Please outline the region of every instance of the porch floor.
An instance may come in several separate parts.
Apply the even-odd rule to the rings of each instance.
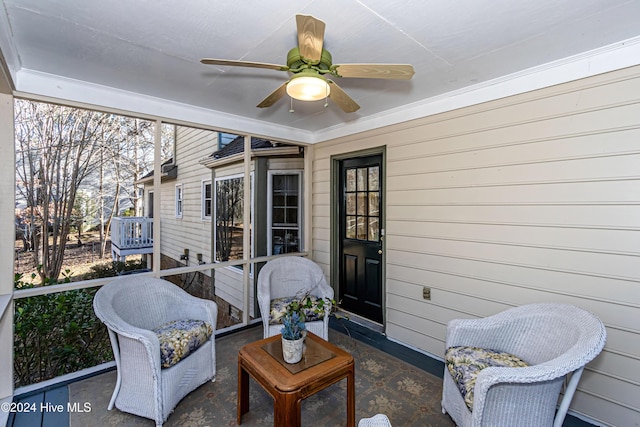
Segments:
[[[441,413],[440,404],[443,363],[391,341],[381,334],[345,320],[331,320],[330,341],[350,352],[356,361],[356,420],[379,413],[386,413],[394,426],[453,426],[451,419]],[[46,427],[119,425],[128,426],[154,426],[153,421],[115,410],[106,410],[115,382],[115,370],[92,377],[24,396],[17,396],[15,400],[42,410],[14,413],[9,416],[7,427],[36,426]],[[168,419],[164,426],[200,425],[211,426],[235,425],[237,390],[237,352],[244,344],[262,338],[262,328],[257,325],[241,331],[216,337],[217,375],[216,382],[204,384],[182,400]],[[302,402],[303,425],[346,425],[346,412],[345,393],[347,381],[343,380]],[[250,386],[250,411],[242,417],[242,426],[273,426],[273,400],[251,379]],[[568,415],[563,427],[586,427],[592,425]]]

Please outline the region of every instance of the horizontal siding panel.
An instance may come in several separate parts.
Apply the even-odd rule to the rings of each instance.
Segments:
[[[631,330],[637,330],[637,320],[638,307],[615,304],[616,310],[610,310],[612,303],[596,298],[590,299],[582,297],[580,292],[571,293],[565,288],[571,285],[574,289],[595,292],[580,281],[567,281],[557,280],[526,283],[529,272],[535,272],[535,269],[508,269],[503,266],[466,260],[450,259],[443,259],[449,263],[448,267],[444,262],[436,264],[437,258],[425,257],[422,263],[416,263],[406,254],[398,257],[407,263],[403,265],[394,264],[392,259],[387,265],[387,276],[396,280],[410,282],[421,274],[424,282],[431,283],[433,287],[470,296],[475,296],[514,306],[530,303],[545,302],[557,302],[578,305],[598,315],[606,325],[610,325]],[[605,285],[596,287],[601,293],[604,288],[611,298],[617,297],[614,290]],[[475,317],[486,315],[480,307],[472,313]],[[409,267],[406,265],[425,266],[424,268]],[[450,309],[457,310],[454,305]]]
[[[614,327],[607,327],[607,340],[606,347],[613,352],[615,351],[624,355],[633,355],[634,360],[640,360],[640,354],[638,354],[638,336],[640,333],[640,325],[636,324],[634,329],[622,329]]]
[[[391,293],[387,293],[386,306],[389,313],[393,312],[397,314],[411,315],[431,323],[437,324],[441,326],[445,326],[448,320],[448,310],[445,308],[434,304],[430,304],[423,300],[419,300],[414,298],[408,298]]]
[[[317,215],[313,215],[312,217],[312,221],[313,227],[328,229],[330,224],[330,221],[328,217],[324,216]]]
[[[579,228],[541,227],[483,224],[429,222],[397,221],[389,220],[387,224],[387,234],[409,236],[421,238],[447,239],[479,242],[520,245],[581,251],[605,252],[614,253],[626,253],[630,255],[640,256],[640,229],[634,232],[627,230],[610,230]]]
[[[555,298],[560,295],[601,300],[608,302],[633,303],[637,297],[637,283],[613,278],[607,278],[536,268],[472,259],[468,259],[421,253],[387,250],[387,277],[412,282],[418,277],[418,283],[429,282],[432,286],[443,289],[455,289],[460,292],[469,293],[481,283],[485,286],[497,286],[497,294],[488,294],[487,298],[495,298],[500,302],[499,295],[502,286],[515,287],[514,292],[523,292],[527,289],[551,293],[550,298]],[[607,299],[602,294],[602,289],[607,289]]]
[[[595,395],[582,392],[577,392],[572,399],[571,410],[588,417],[592,419],[597,423],[608,426],[623,427],[636,427],[640,424],[638,421],[638,410],[626,407],[616,402],[606,399],[606,395]]]
[[[480,138],[475,134],[454,136],[443,141],[425,141],[419,144],[411,144],[401,145],[388,152],[388,162],[392,170],[403,173],[393,165],[400,161],[413,158],[436,159],[447,158],[447,163],[436,164],[429,163],[432,167],[417,170],[428,170],[457,169],[469,164],[470,159],[476,159],[479,165],[490,165],[506,161],[524,161],[535,162],[582,157],[594,157],[637,152],[638,148],[635,140],[639,137],[640,129],[631,127],[618,130],[614,132],[604,132],[547,138],[536,138],[532,135],[514,131],[512,136],[506,139]],[[431,135],[424,134],[423,139]]]
[[[432,282],[419,275],[415,277],[415,282],[406,282],[395,279],[386,279],[387,293],[421,301],[424,301],[423,296],[423,288],[427,287],[431,289],[431,301],[425,301],[426,306],[425,310],[430,311],[433,301],[437,301],[438,305],[442,307],[446,307],[446,316],[437,320],[445,324],[454,318],[461,318],[478,317],[476,316],[469,316],[468,313],[475,313],[484,317],[507,309],[513,306],[493,301],[490,299],[477,296],[467,295],[456,293],[450,291],[433,285],[440,285],[440,283]],[[451,312],[453,306],[460,315]],[[480,314],[477,310],[481,310]]]
[[[594,372],[590,372],[586,368],[578,386],[582,390],[606,390],[607,395],[612,399],[624,406],[630,407],[640,411],[640,393],[636,393],[638,385],[611,377],[598,374]]]
[[[400,311],[388,308],[387,311],[387,320],[392,323],[402,325],[412,325],[407,328],[415,332],[419,332],[424,336],[432,338],[435,342],[439,342],[438,349],[425,349],[421,346],[418,348],[422,348],[426,351],[432,352],[438,356],[443,357],[444,351],[444,341],[441,339],[446,331],[446,326],[439,323]]]
[[[640,199],[640,186],[636,180],[606,181],[541,184],[492,186],[457,188],[442,188],[423,190],[405,190],[397,188],[387,188],[387,205],[405,206],[428,205],[448,203],[453,204],[459,203],[466,204],[493,205],[497,204],[506,205],[513,205],[524,204],[528,205],[549,204],[618,204],[627,203],[636,204]]]
[[[422,135],[428,135],[431,140],[439,140],[441,149],[449,151],[472,147],[474,140],[476,146],[480,146],[518,140],[537,140],[600,133],[604,131],[613,131],[638,127],[637,117],[640,112],[640,104],[624,104],[597,110],[572,111],[576,114],[565,112],[554,115],[547,114],[539,118],[535,118],[535,111],[532,110],[530,115],[524,114],[520,117],[512,116],[513,108],[509,107],[508,111],[494,110],[489,110],[460,117],[453,123],[449,121],[441,121],[429,126],[429,132]],[[531,106],[522,104],[523,109]],[[468,138],[459,138],[466,134]],[[544,118],[543,123],[539,120]]]
[[[592,370],[598,371],[608,376],[619,379],[624,378],[626,382],[630,382],[636,385],[640,385],[640,359],[632,358],[605,350],[598,357],[598,358],[589,365]],[[609,342],[609,336],[607,340]]]
[[[444,343],[439,339],[431,337],[407,328],[402,324],[398,324],[388,321],[386,329],[387,335],[393,339],[429,354],[430,355],[435,358],[442,361],[443,359],[442,355],[444,350]]]
[[[625,179],[638,180],[638,173],[637,166],[640,161],[640,154],[628,154],[615,156],[545,162],[534,162],[519,164],[504,161],[500,164],[474,167],[470,165],[463,169],[451,169],[439,172],[433,172],[418,174],[404,174],[396,176],[390,176],[387,181],[390,190],[398,189],[409,190],[416,189],[497,186],[509,186],[539,184],[549,184],[569,182],[615,181]],[[426,159],[417,159],[399,162],[393,166],[399,171],[408,171],[417,164],[424,163]],[[442,158],[436,161],[442,164]]]
[[[457,222],[473,224],[517,224],[535,226],[579,227],[585,228],[632,229],[640,230],[640,203],[622,206],[618,205],[600,205],[596,204],[584,205],[534,205],[520,206],[508,205],[494,206],[472,205],[436,205],[414,206],[409,209],[405,206],[387,206],[387,216],[388,220]]]
[[[439,256],[444,256],[476,260],[489,263],[496,263],[520,266],[530,268],[540,268],[580,274],[624,278],[623,273],[632,274],[634,278],[640,276],[640,264],[637,257],[611,254],[560,250],[552,248],[543,248],[490,243],[481,243],[470,241],[424,238],[408,236],[399,236],[388,233],[387,238],[387,250],[395,250],[421,253],[425,252]],[[640,285],[638,291],[628,296],[639,299],[640,291]]]

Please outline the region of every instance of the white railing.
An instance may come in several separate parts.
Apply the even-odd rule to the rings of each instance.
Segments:
[[[145,248],[153,246],[153,218],[141,217],[114,217],[111,226],[111,243],[121,250],[132,249]]]

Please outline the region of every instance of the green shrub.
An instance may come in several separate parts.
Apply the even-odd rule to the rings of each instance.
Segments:
[[[16,387],[32,384],[113,360],[113,355],[106,327],[102,323],[95,315],[93,309],[93,298],[98,288],[89,288],[29,297],[15,300],[14,332],[14,382]],[[81,277],[82,280],[116,276],[125,272],[145,269],[145,261],[127,261],[126,263],[113,261],[93,266],[90,272]],[[32,281],[25,281],[22,274],[16,274],[14,280],[15,289],[24,289],[36,287],[32,282],[36,276],[35,272],[31,277]],[[70,270],[65,270],[60,280],[45,278],[40,286],[51,286],[72,281]]]
[[[82,279],[85,280],[108,277],[114,277],[123,273],[133,271],[146,269],[146,262],[143,260],[130,260],[125,262],[117,261],[113,261],[95,265],[91,267],[91,271],[83,275]]]

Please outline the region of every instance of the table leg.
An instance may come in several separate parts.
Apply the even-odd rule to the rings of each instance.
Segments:
[[[348,374],[347,379],[347,427],[355,427],[355,376],[353,368]]]
[[[237,425],[241,425],[241,416],[249,411],[249,375],[246,370],[244,370],[240,362],[238,364],[238,385],[237,408]]]
[[[274,427],[280,427],[284,426],[291,427],[301,427],[301,399],[298,393],[281,393],[274,401]]]

